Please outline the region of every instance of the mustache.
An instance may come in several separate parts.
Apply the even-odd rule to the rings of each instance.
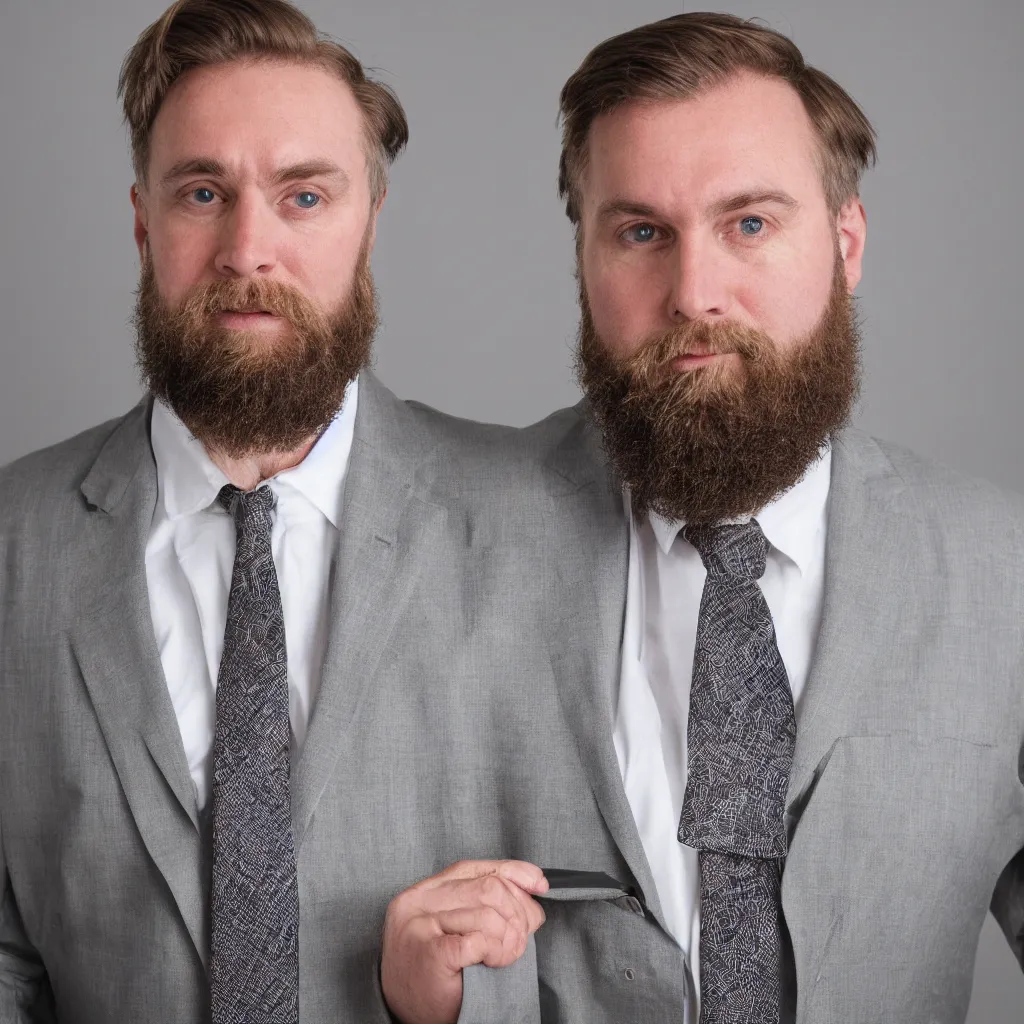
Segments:
[[[644,379],[659,378],[670,372],[672,361],[686,355],[736,354],[745,360],[753,362],[762,361],[773,352],[773,341],[764,332],[730,321],[693,320],[680,324],[669,331],[646,340],[627,358],[625,368],[631,375]]]
[[[295,325],[326,322],[325,314],[298,290],[282,282],[263,279],[249,278],[245,280],[215,281],[196,286],[185,297],[176,312],[186,317],[207,319],[221,312],[266,313],[285,319]]]

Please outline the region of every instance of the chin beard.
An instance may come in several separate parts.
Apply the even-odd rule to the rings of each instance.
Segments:
[[[293,287],[267,280],[219,281],[197,286],[172,310],[158,293],[151,259],[144,260],[134,316],[136,357],[143,383],[153,395],[167,403],[204,447],[232,458],[293,451],[326,428],[342,405],[347,386],[368,363],[378,320],[377,300],[369,264],[369,247],[364,241],[349,294],[341,308],[329,316]],[[229,330],[217,322],[218,312],[241,309],[268,311],[286,320],[283,330],[273,332]]]
[[[606,455],[630,491],[632,507],[640,514],[652,512],[668,520],[707,525],[756,514],[775,497],[792,487],[827,447],[831,435],[847,421],[860,390],[859,332],[841,261],[837,258],[830,297],[818,324],[804,337],[782,350],[765,334],[730,322],[688,321],[665,335],[649,341],[625,360],[616,360],[597,334],[580,272],[581,317],[576,364],[577,377],[602,434]],[[693,350],[736,354],[731,358],[680,373],[670,367],[673,360]]]

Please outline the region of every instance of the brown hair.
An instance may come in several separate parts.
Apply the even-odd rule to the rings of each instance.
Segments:
[[[743,70],[787,81],[800,96],[820,142],[819,162],[826,199],[835,213],[847,199],[858,194],[861,175],[876,159],[875,131],[853,99],[830,77],[805,63],[799,48],[781,33],[732,15],[698,12],[673,16],[607,39],[594,48],[564,86],[559,99],[563,130],[558,189],[572,223],[580,223],[580,185],[586,168],[588,135],[594,119],[631,100],[685,100]]]
[[[408,141],[408,125],[402,106],[391,88],[367,77],[361,62],[343,46],[321,35],[308,17],[287,0],[176,0],[157,21],[144,31],[124,59],[119,76],[118,97],[122,99],[125,121],[129,127],[133,166],[138,182],[146,183],[151,129],[161,105],[174,82],[191,69],[239,60],[285,61],[313,65],[335,74],[350,87],[363,114],[368,146],[368,167],[372,200],[378,202],[386,189],[388,168]]]

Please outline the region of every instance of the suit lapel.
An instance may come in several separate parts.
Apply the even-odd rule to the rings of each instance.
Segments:
[[[620,487],[607,470],[594,430],[583,417],[548,462],[560,481],[554,493],[555,521],[552,537],[571,539],[569,544],[552,555],[557,587],[548,634],[549,650],[563,713],[576,740],[586,775],[607,827],[655,916],[665,926],[657,891],[625,792],[613,742],[614,704],[618,688],[628,572],[628,531]]]
[[[827,523],[825,578],[822,617],[802,709],[797,719],[797,739],[787,801],[787,816],[791,839],[791,854],[783,880],[783,907],[792,935],[817,936],[804,944],[803,955],[811,957],[801,976],[814,979],[828,948],[830,936],[845,909],[834,904],[829,910],[803,898],[800,865],[800,819],[838,741],[856,727],[858,704],[875,673],[874,658],[898,645],[902,607],[908,599],[906,584],[914,569],[909,562],[916,522],[901,503],[902,482],[874,440],[850,429],[837,436],[833,448],[832,476]]]
[[[200,956],[206,962],[207,946],[204,923],[203,862],[194,791],[153,632],[145,567],[145,549],[156,501],[157,481],[147,430],[151,405],[148,401],[137,406],[112,433],[81,487],[90,509],[83,540],[85,568],[78,585],[79,602],[71,644],[132,815],[148,851],[168,885]]]
[[[791,812],[798,810],[807,800],[819,769],[837,739],[846,733],[852,702],[856,702],[860,680],[869,677],[872,657],[898,630],[899,611],[905,599],[905,585],[912,568],[909,562],[915,523],[898,502],[903,484],[875,442],[856,431],[846,430],[834,441],[827,527],[825,576],[821,623],[797,729],[797,739],[787,803]]]
[[[331,625],[319,691],[293,785],[293,825],[297,851],[330,778],[364,694],[373,677],[382,652],[422,570],[424,550],[430,550],[445,522],[446,510],[430,501],[416,479],[429,454],[406,406],[393,397],[370,373],[360,377],[357,423],[346,484],[330,609]]]

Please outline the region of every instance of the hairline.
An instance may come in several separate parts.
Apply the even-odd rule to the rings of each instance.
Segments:
[[[321,70],[346,87],[358,109],[362,128],[362,140],[371,201],[379,202],[387,185],[387,162],[382,143],[372,140],[367,113],[353,85],[332,61],[329,55],[316,53],[308,54],[242,53],[224,60],[194,65],[184,70],[170,83],[155,110],[145,135],[144,153],[146,167],[135,166],[135,155],[133,151],[133,168],[142,188],[149,190],[149,165],[152,153],[152,133],[157,120],[168,98],[180,83],[195,71],[235,66],[248,67],[263,65],[283,67],[308,67]],[[381,196],[375,196],[374,181],[375,173],[381,177],[382,191]]]
[[[813,155],[827,206],[831,213],[837,213],[843,204],[856,197],[858,193],[855,189],[835,202],[828,179],[831,156],[798,88],[783,75],[767,73],[747,66],[741,66],[708,77],[691,93],[685,96],[659,95],[652,93],[625,97],[595,114],[587,127],[587,131],[574,153],[575,158],[567,161],[567,186],[570,197],[575,196],[578,215],[576,229],[580,229],[582,222],[582,200],[583,184],[590,162],[590,143],[594,126],[600,119],[628,106],[653,106],[694,101],[744,75],[765,81],[778,81],[787,86],[799,99],[810,130],[814,147]]]

